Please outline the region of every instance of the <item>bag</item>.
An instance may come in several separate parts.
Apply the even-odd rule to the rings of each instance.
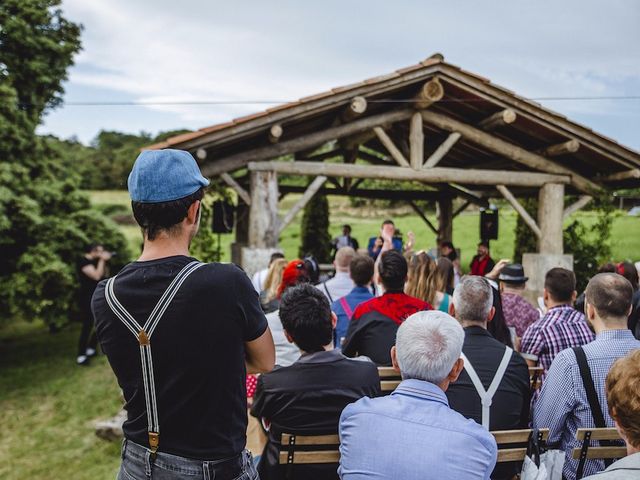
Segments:
[[[534,429],[530,437],[527,449],[527,455],[524,460],[520,478],[520,480],[562,480],[562,470],[564,465],[565,457],[564,451],[558,450],[551,450],[541,453],[542,449],[540,445],[540,436],[538,430]]]

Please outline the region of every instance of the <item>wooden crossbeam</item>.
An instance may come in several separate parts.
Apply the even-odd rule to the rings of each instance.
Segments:
[[[457,209],[454,212],[452,216],[454,218],[456,217],[470,206],[472,202],[468,200],[467,200]]]
[[[494,114],[490,116],[478,123],[478,127],[483,130],[487,131],[492,130],[498,127],[513,123],[517,120],[517,116],[516,112],[511,109],[505,109]]]
[[[540,152],[542,155],[551,157],[565,154],[574,153],[578,151],[580,147],[580,144],[578,140],[573,139],[568,141],[547,147]]]
[[[373,128],[374,132],[380,141],[385,147],[389,152],[396,162],[400,165],[404,167],[410,167],[409,163],[390,137],[386,133],[383,128],[378,126]]]
[[[322,186],[327,179],[327,176],[318,176],[307,188],[300,199],[294,204],[285,216],[280,222],[278,227],[279,235],[286,227],[294,218],[297,213],[305,207],[305,206]]]
[[[330,177],[340,177],[406,180],[434,183],[447,183],[456,182],[475,185],[488,185],[493,186],[497,183],[507,185],[523,187],[539,187],[547,183],[554,183],[565,184],[571,180],[568,176],[555,175],[533,172],[519,172],[496,170],[485,170],[446,168],[438,167],[416,171],[412,169],[393,166],[373,166],[369,165],[307,162],[263,161],[265,162],[250,162],[247,166],[250,171],[273,171],[286,174],[312,176],[324,175]]]
[[[518,213],[522,217],[525,222],[539,239],[542,237],[542,233],[540,229],[535,221],[529,214],[526,210],[517,200],[509,190],[503,185],[496,185],[496,188]]]
[[[409,200],[418,200],[435,201],[443,195],[439,191],[431,190],[390,190],[360,189],[356,187],[362,179],[358,179],[354,184],[356,188],[353,187],[347,191],[343,188],[322,188],[317,192],[325,195],[346,196],[361,198],[384,200],[404,201]],[[284,194],[295,193],[303,193],[307,190],[304,186],[284,185],[279,185],[279,191]]]
[[[424,153],[424,141],[423,122],[422,117],[418,111],[411,117],[410,126],[410,133],[409,137],[410,149],[410,163],[412,168],[416,170],[420,169],[422,165]]]
[[[421,218],[432,231],[434,233],[438,236],[438,230],[419,207],[415,203],[414,201],[409,201],[407,202],[411,207]]]
[[[447,116],[432,111],[424,110],[422,114],[424,121],[429,124],[448,131],[461,133],[465,140],[483,147],[493,152],[534,169],[560,175],[570,175],[572,185],[579,190],[588,194],[603,189],[592,181],[563,166],[553,162],[542,156],[528,151],[516,145],[510,143],[481,130]]]
[[[448,137],[430,156],[426,161],[423,168],[432,168],[436,166],[440,161],[451,149],[455,144],[461,137],[461,134],[457,132],[452,132]]]
[[[572,214],[581,209],[591,202],[593,199],[593,197],[587,195],[583,195],[575,202],[564,209],[563,214],[563,220],[567,218]]]
[[[640,178],[640,169],[633,169],[625,171],[616,173],[601,178],[602,181],[608,182],[624,180],[631,179],[636,179]]]
[[[220,174],[220,176],[223,181],[233,189],[244,202],[247,205],[251,206],[251,198],[249,193],[241,186],[237,183],[233,177],[227,173]]]
[[[305,157],[301,157],[300,160],[309,161],[324,161],[325,159],[342,156],[344,155],[344,150],[340,149],[334,149],[332,150]]]

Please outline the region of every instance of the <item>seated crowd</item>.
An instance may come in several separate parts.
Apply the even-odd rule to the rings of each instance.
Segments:
[[[549,429],[547,446],[565,451],[563,477],[571,480],[600,472],[639,468],[639,454],[611,464],[599,459],[587,460],[576,478],[578,463],[571,454],[580,444],[575,435],[578,428],[618,427],[630,454],[637,453],[640,400],[640,366],[623,371],[611,365],[630,365],[630,358],[639,358],[640,341],[634,338],[629,318],[636,312],[638,287],[628,275],[604,271],[591,279],[582,297],[584,313],[575,309],[576,279],[572,271],[556,267],[546,273],[543,297],[545,311],[536,308],[523,296],[527,279],[521,265],[496,262],[485,275],[457,276],[451,256],[454,247],[447,241],[435,259],[428,252],[405,251],[392,240],[385,222],[380,242],[373,238],[369,247],[379,247],[375,255],[356,251],[349,245],[336,249],[334,278],[313,284],[307,261],[295,260],[283,265],[278,257],[265,275],[273,283],[264,288],[274,292],[263,307],[278,308],[267,313],[276,348],[276,369],[258,378],[251,410],[267,430],[267,443],[258,465],[261,478],[339,478],[347,479],[382,478],[437,479],[481,478],[510,479],[520,472],[521,462],[496,463],[497,443],[489,432],[532,428]],[[281,434],[302,435],[340,434],[340,459],[338,471],[335,464],[280,465]],[[397,369],[402,380],[389,396],[381,393],[377,366]],[[529,366],[541,367],[540,385],[531,385]]]

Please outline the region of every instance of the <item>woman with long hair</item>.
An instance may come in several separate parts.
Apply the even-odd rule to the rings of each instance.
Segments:
[[[265,281],[265,288],[260,294],[260,303],[265,314],[277,310],[279,306],[278,289],[282,281],[283,272],[288,262],[282,258],[280,259],[274,260],[270,266]]]
[[[424,251],[420,251],[410,256],[408,263],[408,270],[407,281],[405,285],[405,293],[410,296],[426,301],[436,309],[443,311],[448,311],[450,297],[445,291],[445,279],[438,270],[436,261]]]

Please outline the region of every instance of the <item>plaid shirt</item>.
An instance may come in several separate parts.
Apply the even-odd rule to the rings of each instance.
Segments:
[[[537,428],[550,428],[547,444],[556,445],[567,453],[563,473],[568,480],[575,480],[578,461],[571,458],[572,449],[581,446],[581,442],[575,439],[577,428],[595,428],[595,425],[580,373],[575,354],[571,348],[560,353],[553,362],[543,385],[533,412],[533,426]],[[626,355],[632,350],[640,348],[640,341],[636,340],[630,330],[606,330],[597,335],[596,340],[583,347],[597,394],[607,426],[614,427],[613,421],[609,415],[605,389],[606,376],[615,360]],[[589,460],[585,463],[584,476],[591,475],[604,469],[604,462],[600,460]],[[594,446],[598,443],[592,442]]]
[[[529,326],[522,337],[520,350],[522,356],[526,359],[537,362],[544,370],[543,379],[552,362],[561,351],[571,347],[580,346],[593,341],[594,336],[582,314],[569,305],[561,305],[550,308],[544,317]]]

